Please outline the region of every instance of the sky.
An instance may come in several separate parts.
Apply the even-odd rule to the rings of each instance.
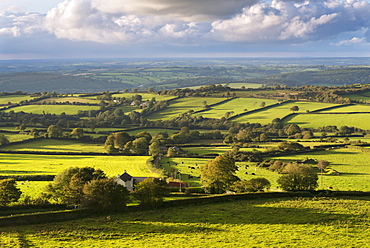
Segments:
[[[158,0],[0,0],[0,60],[17,59],[59,59],[82,58],[156,58],[239,57],[370,57],[370,0]]]

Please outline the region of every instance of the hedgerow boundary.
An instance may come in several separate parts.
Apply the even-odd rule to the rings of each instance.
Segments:
[[[156,207],[156,209],[167,208],[190,205],[201,205],[235,201],[244,200],[279,198],[296,198],[311,197],[309,198],[318,197],[365,197],[370,196],[370,192],[352,191],[313,191],[307,192],[278,192],[256,193],[234,194],[201,197],[197,197],[186,199],[182,199],[163,202],[162,205]],[[85,209],[78,209],[74,210],[67,210],[41,213],[25,214],[13,216],[0,217],[0,227],[10,226],[41,224],[79,219],[90,217],[98,216],[102,215],[93,211]],[[142,208],[138,205],[123,207],[124,212],[131,212],[153,210],[146,208]]]

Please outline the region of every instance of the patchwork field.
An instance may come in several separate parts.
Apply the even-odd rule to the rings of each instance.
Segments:
[[[10,142],[16,142],[29,139],[31,139],[34,137],[31,135],[24,134],[12,133],[3,133]],[[1,130],[0,132],[1,134]]]
[[[368,246],[368,238],[370,234],[369,197],[348,199],[334,198],[265,199],[227,202],[214,204],[185,206],[167,209],[117,214],[64,222],[14,227],[0,227],[0,246],[5,247],[29,247],[121,247],[127,245],[137,247],[305,247],[309,248],[324,247],[347,247],[362,248]]]
[[[299,112],[303,112],[316,110],[333,106],[337,104],[324,103],[310,102],[289,102],[291,103],[282,104],[279,106],[264,110],[253,113],[239,117],[240,118],[233,119],[233,121],[240,122],[244,122],[257,123],[266,124],[271,123],[273,119],[278,118],[282,119],[293,111],[289,110],[294,106],[299,106]]]
[[[283,122],[286,124],[296,124],[304,128],[316,128],[330,125],[339,127],[344,126],[355,127],[360,128],[366,130],[370,129],[370,114],[303,114],[288,118]]]
[[[248,98],[237,98],[222,104],[213,107],[209,110],[195,114],[195,116],[202,116],[206,118],[220,118],[225,117],[225,113],[228,112],[234,112],[228,117],[245,112],[244,110],[247,109],[248,111],[253,110],[260,108],[262,102],[264,102],[266,106],[273,104],[274,104],[278,101],[274,100],[268,99]]]
[[[20,112],[22,111],[26,113],[41,114],[54,114],[59,115],[64,112],[68,115],[75,115],[77,114],[79,110],[84,111],[92,110],[96,110],[100,109],[100,106],[95,106],[73,105],[24,105],[26,106],[22,106],[11,108],[4,111],[7,112],[12,111],[16,112]]]
[[[191,97],[187,98],[182,98],[171,101],[169,107],[159,112],[154,113],[148,116],[147,115],[147,119],[154,120],[166,120],[171,119],[177,117],[181,114],[186,112],[190,110],[192,110],[196,111],[204,109],[204,104],[202,103],[206,102],[209,105],[225,100],[225,98],[202,98]]]

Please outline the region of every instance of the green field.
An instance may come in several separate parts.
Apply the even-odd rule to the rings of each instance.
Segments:
[[[0,246],[5,247],[168,247],[264,247],[305,247],[309,248],[350,247],[358,248],[369,247],[368,239],[370,234],[369,197],[347,199],[337,198],[262,199],[226,202],[213,204],[185,206],[165,209],[117,214],[63,222],[13,227],[0,227]]]
[[[219,118],[225,117],[225,113],[228,112],[233,111],[234,113],[230,115],[231,118],[231,116],[245,112],[244,110],[247,109],[248,111],[260,108],[261,102],[265,102],[266,106],[273,104],[274,104],[278,101],[274,100],[268,99],[248,98],[237,98],[222,104],[213,107],[209,110],[195,114],[195,116],[202,116],[206,118],[216,118],[221,119]]]
[[[70,167],[91,167],[103,170],[108,176],[113,177],[123,173],[125,169],[130,175],[147,177],[152,176],[159,176],[156,174],[150,172],[146,165],[146,160],[150,157],[146,156],[89,156],[83,155],[79,156],[75,155],[44,155],[22,154],[14,154],[0,153],[0,175],[8,176],[15,175],[55,175]]]
[[[360,105],[348,105],[350,106],[346,106],[333,109],[327,110],[319,111],[317,112],[324,113],[347,112],[370,112],[370,106]]]
[[[342,97],[349,98],[352,100],[356,100],[357,101],[361,100],[366,101],[370,100],[370,96],[363,94],[343,94]]]
[[[81,143],[75,140],[69,140],[47,139],[40,139],[30,142],[22,144],[8,145],[1,150],[10,151],[26,151],[49,152],[73,152],[80,153],[78,152],[86,153],[90,152],[99,153],[106,153],[106,151],[103,144],[101,144]]]
[[[13,104],[16,103],[18,103],[22,101],[34,99],[28,95],[7,95],[5,96],[0,96],[0,105],[7,105],[9,102]]]
[[[326,160],[331,163],[330,168],[335,170],[341,175],[324,175],[322,179],[322,185],[320,185],[319,189],[326,189],[330,186],[335,190],[349,191],[353,190],[358,191],[370,191],[370,185],[369,181],[370,175],[369,154],[356,149],[345,148],[343,149],[336,149],[328,151],[313,152],[304,154],[287,156],[277,157],[271,158],[274,160],[279,160],[287,162],[290,161],[300,161],[309,158],[319,160]]]
[[[271,123],[273,119],[278,118],[282,119],[293,111],[289,110],[294,106],[299,106],[299,112],[303,112],[316,110],[328,107],[335,106],[336,104],[327,103],[307,102],[289,102],[291,103],[284,104],[265,110],[260,111],[239,117],[240,118],[233,119],[233,121],[240,122],[258,123],[265,124]],[[330,123],[326,125],[331,125]]]
[[[171,168],[173,168],[177,171],[180,171],[181,180],[187,183],[191,186],[201,186],[199,177],[200,173],[199,167],[203,165],[211,159],[197,158],[167,158],[162,160],[161,159],[162,168],[166,170],[170,175]],[[274,172],[263,169],[255,166],[255,163],[247,162],[238,162],[236,163],[239,168],[236,174],[241,180],[247,180],[258,177],[264,177],[268,179],[271,183],[271,190],[275,190],[277,185],[276,181],[280,175]],[[193,178],[189,178],[188,175],[193,176]],[[256,175],[252,175],[253,172]],[[176,178],[179,179],[178,175]],[[190,168],[194,167],[195,169]],[[246,169],[246,165],[248,166]],[[245,173],[248,172],[248,174]]]
[[[7,139],[11,142],[16,142],[20,141],[35,138],[31,135],[24,134],[12,133],[3,133]],[[1,130],[0,132],[1,134]]]
[[[97,104],[101,101],[97,100],[91,99],[84,97],[76,97],[70,96],[72,97],[53,97],[41,100],[38,102],[43,102],[45,101],[46,103],[53,102],[66,102],[75,103],[73,102],[80,103],[86,103]]]
[[[54,114],[59,115],[64,112],[65,114],[70,115],[76,115],[80,109],[82,111],[95,110],[99,110],[101,106],[96,106],[74,105],[24,105],[26,106],[22,106],[11,108],[4,111],[7,112],[12,111],[16,112],[20,112],[22,111],[26,113],[41,114]]]
[[[196,111],[204,109],[204,106],[203,102],[207,102],[208,105],[214,104],[221,101],[225,100],[225,98],[212,98],[191,97],[187,98],[182,98],[171,101],[169,107],[159,112],[154,113],[148,116],[147,115],[147,119],[154,120],[166,120],[171,119],[177,117],[181,114],[186,112],[190,110],[192,110]]]
[[[287,118],[284,122],[286,124],[296,124],[303,128],[315,128],[322,127],[330,125],[339,127],[344,126],[355,127],[360,128],[366,130],[370,130],[370,115],[365,113],[363,114],[302,114]]]
[[[177,96],[162,95],[146,93],[141,93],[142,92],[138,93],[126,93],[112,94],[112,97],[119,97],[123,98],[124,97],[127,99],[132,99],[133,96],[137,95],[141,95],[142,97],[142,101],[149,101],[153,99],[151,98],[155,98],[156,101],[164,101],[172,99],[176,97]]]
[[[262,84],[252,83],[229,83],[225,85],[232,88],[242,88],[240,87],[245,86],[247,88],[259,88],[263,85]]]

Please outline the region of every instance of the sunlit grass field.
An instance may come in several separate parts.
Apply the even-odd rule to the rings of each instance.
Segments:
[[[31,135],[15,133],[3,133],[7,139],[11,142],[15,142],[31,139],[34,137]],[[0,132],[1,134],[1,130]]]
[[[195,116],[202,116],[206,118],[216,118],[221,119],[219,118],[225,117],[225,113],[228,112],[233,111],[234,113],[230,115],[231,118],[231,116],[245,112],[244,110],[247,109],[248,111],[260,108],[261,102],[265,102],[266,106],[277,103],[277,102],[278,101],[269,99],[247,98],[237,98],[222,104],[213,107],[209,110],[199,113],[195,114]]]
[[[330,167],[338,172],[340,175],[324,175],[322,179],[322,185],[320,185],[319,189],[326,189],[331,186],[335,190],[349,191],[353,190],[358,191],[370,191],[370,176],[369,153],[361,152],[360,150],[348,148],[344,148],[342,149],[337,149],[326,151],[313,152],[304,154],[283,156],[281,157],[273,157],[272,160],[279,160],[287,162],[292,161],[300,161],[309,158],[318,160],[326,160],[330,162]],[[320,178],[319,182],[321,182]]]
[[[169,107],[159,112],[154,113],[148,116],[147,115],[147,119],[154,120],[166,120],[171,119],[177,117],[181,114],[186,112],[190,110],[192,110],[196,111],[204,109],[204,105],[203,102],[205,102],[209,105],[225,100],[225,98],[212,98],[190,97],[188,98],[184,98],[178,99],[171,101]]]
[[[38,102],[44,102],[44,101],[48,103],[51,102],[67,102],[67,101],[71,103],[75,102],[80,103],[87,103],[96,104],[100,102],[99,100],[90,99],[85,97],[76,97],[71,96],[67,97],[52,97],[41,100]]]
[[[352,247],[359,248],[368,247],[368,238],[370,234],[370,197],[348,199],[338,198],[261,199],[218,203],[214,204],[185,206],[166,209],[116,214],[63,222],[13,227],[0,227],[0,246],[5,247],[192,247],[305,247],[309,248],[326,247]]]
[[[0,153],[0,175],[8,176],[17,175],[55,175],[70,167],[91,167],[103,170],[108,176],[112,177],[123,173],[125,169],[130,175],[147,177],[152,176],[159,176],[156,174],[150,172],[146,165],[146,160],[150,157],[146,156],[99,156],[55,155],[45,155],[23,154],[14,154]]]
[[[19,103],[21,101],[30,100],[33,98],[28,95],[8,95],[4,96],[0,96],[0,105],[8,104],[9,102],[14,104],[15,103]]]
[[[22,111],[26,113],[41,114],[55,114],[59,115],[64,112],[65,114],[70,115],[75,115],[77,114],[79,110],[84,111],[92,110],[96,110],[100,109],[100,106],[96,106],[76,105],[24,105],[26,106],[22,106],[11,108],[4,111],[7,112],[12,111],[16,112],[20,112]]]
[[[324,113],[342,112],[370,112],[370,106],[362,105],[348,105],[350,106],[346,106],[338,108],[328,110],[318,111]]]
[[[127,99],[132,99],[133,96],[137,95],[141,95],[142,97],[142,101],[152,100],[154,97],[156,101],[163,101],[172,99],[176,97],[176,96],[165,95],[161,95],[148,93],[143,93],[139,92],[141,93],[124,93],[112,94],[112,97],[124,97]]]
[[[1,150],[10,151],[26,151],[49,152],[74,152],[78,153],[80,152],[84,153],[88,152],[101,153],[106,153],[106,150],[104,148],[104,144],[96,145],[98,144],[85,143],[81,143],[76,140],[69,140],[47,139],[38,139],[28,143],[20,144],[8,145]]]
[[[315,128],[322,127],[330,125],[339,127],[343,126],[347,126],[360,128],[366,130],[370,129],[370,114],[303,114],[301,115],[297,115],[291,118],[287,118],[284,123],[287,124],[296,124],[303,128]]]
[[[306,102],[290,102],[292,103],[282,104],[279,106],[265,110],[250,114],[242,116],[233,120],[233,121],[240,122],[258,123],[265,124],[271,123],[276,117],[281,119],[292,112],[290,109],[294,106],[299,106],[299,111],[297,112],[302,112],[311,111],[319,109],[334,106],[337,104],[326,103]]]

